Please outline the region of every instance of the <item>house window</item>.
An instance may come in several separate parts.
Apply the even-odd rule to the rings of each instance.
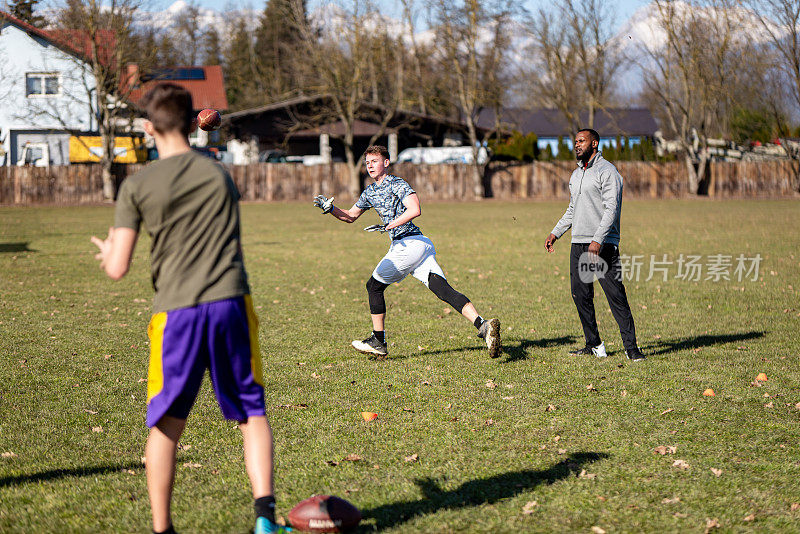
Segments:
[[[60,76],[56,73],[26,73],[26,96],[30,97],[55,96],[60,94]]]

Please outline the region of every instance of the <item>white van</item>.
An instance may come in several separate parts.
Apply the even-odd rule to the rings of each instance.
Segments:
[[[472,148],[468,146],[462,146],[458,147],[425,147],[409,148],[402,151],[397,158],[396,163],[432,164],[459,163],[471,164],[473,160]],[[482,165],[488,161],[488,153],[485,147],[480,147],[478,155],[478,163]]]

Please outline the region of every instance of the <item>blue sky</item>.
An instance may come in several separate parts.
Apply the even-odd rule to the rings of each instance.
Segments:
[[[620,25],[631,17],[632,14],[639,8],[648,4],[651,0],[603,0],[605,4],[613,7],[617,17],[616,24]],[[222,12],[226,6],[235,5],[238,7],[242,4],[249,3],[253,8],[262,9],[266,3],[266,0],[240,0],[233,2],[230,0],[197,0],[198,4],[204,7],[211,8]],[[543,6],[549,6],[553,4],[553,0],[524,0],[524,4],[529,10],[534,11]],[[154,3],[156,8],[165,8],[172,4],[175,0],[156,0]],[[309,6],[313,9],[314,6],[324,3],[326,0],[309,0]],[[385,0],[378,0],[379,4],[394,5],[398,3]],[[418,4],[423,4],[425,0],[417,0]]]

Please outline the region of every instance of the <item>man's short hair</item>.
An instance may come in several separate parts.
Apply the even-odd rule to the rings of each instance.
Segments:
[[[148,119],[158,133],[163,134],[169,132],[178,131],[187,137],[191,132],[194,113],[191,94],[185,89],[175,84],[163,83],[157,85],[147,92],[139,104],[146,113]]]
[[[390,155],[388,150],[385,146],[379,145],[373,145],[368,147],[364,154],[365,156],[370,155],[378,155],[382,157],[382,158],[386,160],[390,159]]]
[[[588,132],[590,136],[590,140],[594,140],[598,142],[599,144],[600,138],[599,134],[596,130],[588,128],[585,128],[580,130],[579,129],[578,133],[584,132]]]

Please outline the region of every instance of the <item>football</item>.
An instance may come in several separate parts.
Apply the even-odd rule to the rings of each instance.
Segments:
[[[344,532],[357,526],[361,519],[361,513],[355,506],[343,499],[328,495],[316,495],[304,500],[296,505],[288,514],[288,518],[293,528],[303,531],[318,533],[333,533]]]
[[[218,111],[211,109],[204,109],[199,112],[197,119],[198,127],[205,131],[211,131],[219,128],[221,121],[221,117]]]

